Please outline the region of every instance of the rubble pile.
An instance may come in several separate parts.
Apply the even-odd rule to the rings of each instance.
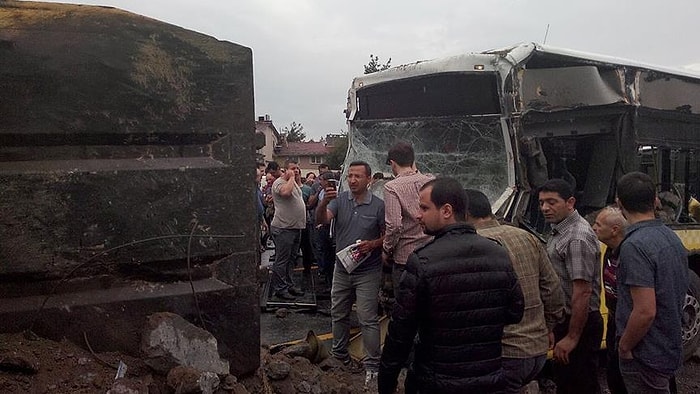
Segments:
[[[362,369],[345,367],[328,356],[328,352],[311,331],[305,341],[280,349],[274,355],[267,349],[261,349],[261,366],[250,376],[237,377],[229,373],[229,363],[218,356],[216,339],[209,333],[195,326],[176,314],[158,313],[150,316],[142,334],[142,353],[139,358],[118,352],[93,353],[89,342],[76,344],[66,340],[58,342],[22,333],[0,334],[0,393],[94,393],[127,394],[203,393],[207,394],[286,393],[332,393],[343,394],[364,393],[363,385],[364,375]]]

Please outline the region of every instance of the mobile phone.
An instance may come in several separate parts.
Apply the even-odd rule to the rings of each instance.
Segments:
[[[331,185],[336,191],[337,189],[337,180],[335,179],[329,179],[328,181],[329,185]]]

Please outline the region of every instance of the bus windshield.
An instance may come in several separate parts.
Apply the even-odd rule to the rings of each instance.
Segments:
[[[472,61],[474,57],[449,59],[440,72],[430,72],[425,75],[420,63],[413,68],[403,68],[387,78],[380,75],[364,77],[351,91],[351,106],[354,111],[349,122],[350,147],[346,160],[346,164],[355,160],[367,161],[375,171],[383,172],[388,176],[392,175],[386,161],[387,150],[398,141],[404,141],[412,144],[416,155],[416,163],[419,171],[437,176],[450,176],[458,179],[462,184],[477,188],[485,193],[494,201],[503,194],[509,184],[508,149],[501,122],[501,108],[499,90],[500,76],[494,69],[475,71],[473,66],[460,64],[465,59]],[[491,64],[492,57],[478,57],[476,61],[486,64]],[[378,187],[372,191],[381,196],[382,189]]]
[[[373,169],[390,175],[390,169],[386,162],[388,148],[398,140],[410,142],[414,147],[418,169],[424,173],[455,177],[464,185],[471,185],[481,190],[494,200],[502,194],[508,185],[508,169],[505,143],[498,116],[467,117],[458,115],[457,117],[441,117],[383,120],[358,120],[352,123],[350,148],[346,162],[361,160],[368,162]]]

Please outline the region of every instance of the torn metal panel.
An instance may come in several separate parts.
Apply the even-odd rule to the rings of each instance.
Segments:
[[[526,112],[530,110],[543,111],[557,111],[589,106],[598,106],[629,102],[622,87],[624,82],[623,75],[616,70],[600,70],[593,66],[576,66],[578,67],[531,69],[522,69],[519,74],[521,83],[522,105],[521,111]]]
[[[636,83],[636,88],[638,89],[639,105],[643,107],[662,110],[675,111],[687,114],[700,114],[700,77],[693,81],[659,73],[654,71],[643,70],[638,72]]]

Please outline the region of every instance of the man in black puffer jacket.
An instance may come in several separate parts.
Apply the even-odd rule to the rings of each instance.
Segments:
[[[462,186],[455,179],[439,178],[425,184],[420,192],[420,209],[419,220],[426,233],[436,237],[432,242],[414,252],[408,259],[405,272],[400,279],[399,289],[381,359],[378,382],[380,394],[395,393],[399,373],[415,343],[415,358],[407,376],[405,385],[407,393],[495,393],[503,388],[501,357],[501,342],[504,325],[518,323],[523,315],[523,295],[507,251],[494,241],[477,235],[473,227],[465,223],[465,214],[468,201]]]

